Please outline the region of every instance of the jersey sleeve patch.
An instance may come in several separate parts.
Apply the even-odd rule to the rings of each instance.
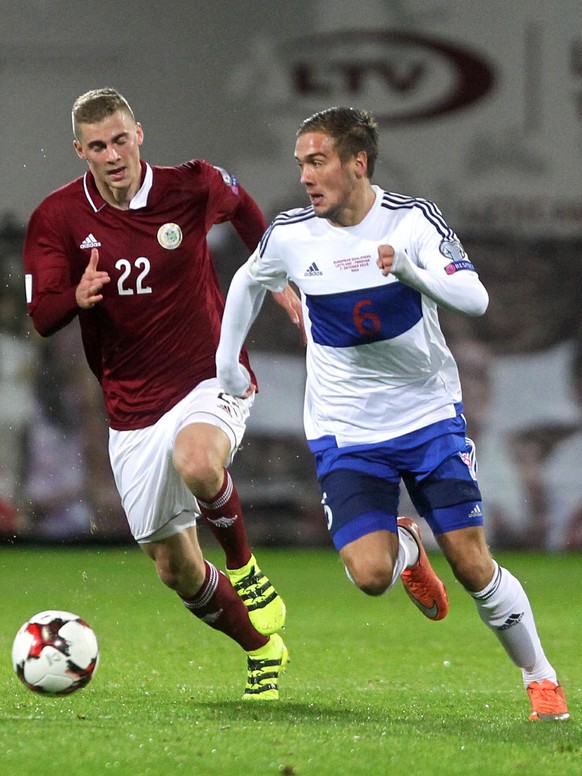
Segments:
[[[468,258],[466,253],[461,243],[457,240],[446,239],[441,241],[439,248],[441,254],[451,261],[444,267],[446,274],[451,275],[461,270],[466,270],[475,271],[473,264]]]
[[[476,271],[473,264],[468,260],[463,261],[452,262],[445,266],[445,271],[449,276],[461,270],[469,270],[474,272]]]
[[[216,166],[215,167],[221,175],[223,179],[224,183],[232,189],[233,193],[238,194],[238,182],[236,178],[225,170],[226,169]]]

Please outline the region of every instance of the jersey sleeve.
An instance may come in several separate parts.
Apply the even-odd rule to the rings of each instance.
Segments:
[[[277,238],[277,232],[272,223],[262,239],[259,245],[247,262],[246,269],[253,281],[274,292],[282,291],[288,284],[289,276],[280,251]]]
[[[265,288],[249,274],[248,263],[239,268],[233,278],[227,295],[221,329],[220,339],[216,355],[217,377],[222,387],[230,394],[236,396],[244,396],[252,379],[248,371],[239,361],[241,351],[248,333],[261,308],[265,294]]]
[[[260,208],[252,197],[238,182],[235,177],[222,168],[213,166],[207,162],[203,162],[203,167],[207,180],[209,189],[208,212],[208,228],[214,224],[230,221],[249,250],[254,252],[266,228],[266,222]]]
[[[409,250],[395,246],[395,260],[391,271],[400,281],[414,288],[444,308],[471,316],[481,316],[487,308],[489,299],[488,294],[456,234],[447,225],[437,207],[432,203],[426,202],[424,206],[416,211],[415,238]]]
[[[75,295],[78,279],[72,279],[63,239],[58,228],[58,214],[52,212],[46,204],[41,204],[33,214],[29,222],[24,244],[24,260],[27,308],[36,329],[42,336],[48,336],[63,327],[79,313]]]

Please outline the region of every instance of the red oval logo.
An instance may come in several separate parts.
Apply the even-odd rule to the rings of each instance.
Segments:
[[[494,69],[484,58],[458,45],[411,33],[388,31],[340,31],[333,33],[316,34],[284,45],[286,60],[289,64],[295,93],[305,101],[314,103],[313,111],[321,109],[322,98],[330,104],[358,104],[371,109],[380,125],[394,125],[435,118],[464,108],[480,99],[491,90],[495,82]]]

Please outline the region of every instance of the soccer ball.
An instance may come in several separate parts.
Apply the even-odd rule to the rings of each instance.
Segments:
[[[71,612],[56,610],[47,610],[35,615],[22,625],[15,637],[12,648],[12,665],[19,679],[32,691],[52,695],[64,695],[72,693],[86,686],[90,681],[97,668],[99,660],[98,643],[94,632],[84,620]]]

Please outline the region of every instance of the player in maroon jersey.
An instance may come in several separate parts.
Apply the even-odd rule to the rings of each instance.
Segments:
[[[198,618],[236,640],[248,654],[248,679],[244,699],[277,699],[279,674],[287,661],[287,651],[278,633],[285,621],[285,605],[253,557],[247,539],[239,497],[227,469],[243,435],[253,397],[238,399],[223,393],[216,379],[215,358],[224,303],[206,240],[211,225],[230,221],[251,251],[255,248],[266,226],[257,204],[232,176],[204,161],[196,159],[174,167],[153,166],[140,159],[143,131],[127,101],[115,89],[92,90],[76,99],[72,114],[75,151],[89,165],[85,174],[49,195],[36,209],[29,222],[24,251],[28,311],[40,335],[48,336],[78,317],[87,360],[102,387],[110,428],[109,453],[113,472],[132,534],[147,555],[154,560],[160,578]],[[225,551],[227,576],[203,558],[194,525],[200,512]],[[295,323],[301,327],[300,302],[290,288],[277,297]],[[246,352],[240,359],[252,375]]]

